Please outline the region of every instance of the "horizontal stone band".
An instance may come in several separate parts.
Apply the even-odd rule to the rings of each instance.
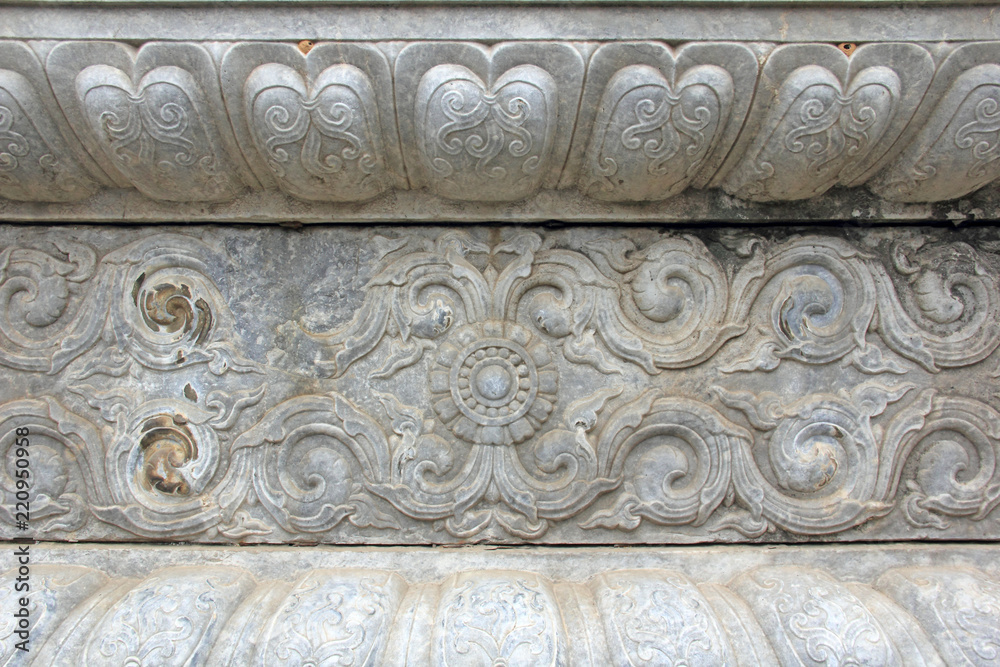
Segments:
[[[541,230],[517,228],[190,228],[0,228],[0,361],[7,381],[0,386],[1,534],[41,539],[414,544],[469,542],[628,543],[1000,538],[1000,422],[996,385],[1000,336],[1000,238],[994,228],[969,229],[957,237],[946,229],[829,230],[809,235],[781,229],[660,231],[593,227]],[[24,492],[16,466],[20,430],[29,433],[33,484]],[[31,530],[19,530],[13,507],[20,493],[31,495]]]
[[[1000,577],[992,550],[972,547],[908,548],[837,547],[604,550],[352,550],[51,547],[33,544],[32,585],[28,608],[34,618],[30,651],[19,664],[302,665],[327,663],[397,665],[588,665],[669,663],[755,665],[843,664],[986,665],[995,661],[1000,643]],[[13,624],[8,618],[0,631],[0,660],[15,656]],[[17,570],[0,575],[0,597],[9,609]]]
[[[507,41],[488,46],[472,42],[149,42],[138,48],[111,41],[2,42],[0,50],[0,215],[7,219],[260,220],[485,219],[652,220],[832,218],[895,219],[997,217],[995,187],[973,196],[1000,175],[1000,41],[927,45],[909,42],[855,44],[688,41],[675,46],[660,42]],[[926,206],[972,196],[962,205]],[[858,193],[851,203],[837,193]]]

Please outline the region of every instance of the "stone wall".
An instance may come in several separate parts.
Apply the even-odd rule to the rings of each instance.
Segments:
[[[1000,356],[1000,28],[992,5],[975,1],[575,2],[208,2],[0,0],[0,552],[0,665],[983,665],[1000,663]]]

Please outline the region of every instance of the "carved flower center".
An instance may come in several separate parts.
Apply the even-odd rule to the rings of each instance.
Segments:
[[[487,399],[492,400],[502,399],[508,395],[513,387],[513,378],[509,369],[499,365],[484,365],[476,375],[476,387],[481,395]]]
[[[511,423],[526,413],[537,391],[537,376],[535,365],[527,351],[520,345],[512,341],[500,338],[487,338],[472,343],[462,351],[451,371],[451,390],[456,405],[462,413],[477,424],[498,426]]]

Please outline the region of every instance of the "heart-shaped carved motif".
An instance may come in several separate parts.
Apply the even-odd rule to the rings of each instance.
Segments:
[[[612,201],[661,200],[676,195],[687,187],[716,143],[730,113],[733,96],[733,81],[726,71],[716,65],[701,65],[686,72],[674,87],[658,70],[646,65],[632,65],[617,72],[605,90],[588,152],[582,187],[585,193],[595,198]]]
[[[219,201],[231,199],[241,188],[220,147],[213,127],[202,110],[201,93],[192,76],[184,70],[173,66],[158,67],[145,74],[137,85],[120,69],[105,65],[94,65],[83,70],[76,79],[77,96],[102,149],[112,161],[116,168],[142,192],[151,198],[175,201]]]
[[[839,79],[825,67],[809,64],[794,71],[782,85],[758,140],[726,181],[725,190],[738,197],[757,201],[796,200],[817,196],[836,184],[842,172],[849,166],[863,161],[876,146],[893,119],[901,93],[901,81],[894,71],[885,67],[869,67],[858,73],[845,91]]]
[[[433,191],[451,199],[481,201],[517,200],[528,196],[540,186],[551,153],[556,122],[556,84],[547,72],[533,65],[521,65],[508,70],[490,88],[471,71],[459,65],[439,65],[429,70],[419,83],[416,100],[416,115],[420,136],[420,151]]]
[[[388,187],[383,160],[372,86],[363,72],[354,66],[343,64],[330,67],[323,71],[309,88],[298,73],[285,65],[269,64],[257,68],[246,82],[246,113],[257,149],[283,189],[294,196],[304,199],[323,201],[360,201],[375,197]]]
[[[0,197],[25,201],[73,201],[89,197],[97,187],[62,147],[57,137],[45,130],[45,110],[28,81],[17,73],[7,70],[0,70]]]
[[[938,105],[919,135],[899,161],[871,184],[874,191],[890,201],[911,202],[935,202],[963,197],[1000,177],[1000,67],[991,63],[973,67],[958,77]]]

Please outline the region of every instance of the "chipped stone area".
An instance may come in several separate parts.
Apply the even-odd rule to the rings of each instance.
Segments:
[[[240,548],[53,545],[32,545],[34,587],[28,605],[35,620],[30,653],[16,652],[10,620],[0,626],[0,659],[26,665],[83,664],[271,665],[276,664],[483,665],[732,664],[825,664],[992,665],[1000,648],[1000,576],[993,546],[854,546],[634,548],[627,550],[585,548],[451,549]],[[0,597],[10,598],[15,572],[0,574]]]
[[[1000,234],[996,228],[792,228],[660,230],[622,227],[313,227],[305,228],[9,226],[0,229],[0,359],[6,380],[0,388],[2,447],[0,535],[48,540],[420,545],[448,543],[628,544],[993,539],[1000,537],[1000,416],[996,386],[1000,329]],[[17,530],[15,431],[31,433],[31,528]]]

